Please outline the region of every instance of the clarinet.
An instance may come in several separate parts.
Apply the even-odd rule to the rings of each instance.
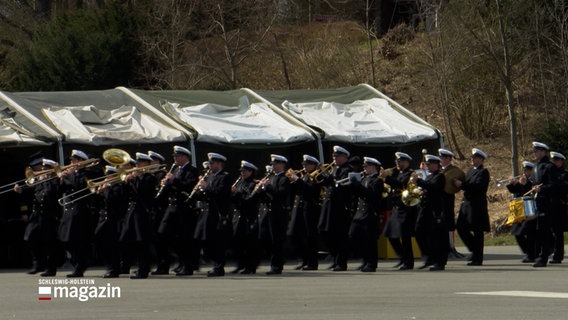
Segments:
[[[159,198],[163,192],[167,184],[168,186],[169,184],[167,180],[164,184],[163,183],[155,196],[155,199]],[[168,170],[168,174],[173,172],[177,167],[177,166],[174,162],[171,167],[169,171]]]
[[[202,191],[200,187],[202,181],[205,181],[211,172],[211,169],[208,169],[208,170],[198,181],[194,187],[192,191],[189,195],[185,201],[185,203],[190,203],[193,199],[193,198],[198,191]]]

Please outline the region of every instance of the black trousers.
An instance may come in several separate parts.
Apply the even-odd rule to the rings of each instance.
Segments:
[[[462,226],[458,226],[457,229],[459,235],[465,245],[472,254],[472,263],[477,263],[481,264],[483,262],[484,240],[484,232],[480,230],[473,230],[469,228]],[[447,232],[446,235],[447,238]]]
[[[412,244],[412,236],[404,236],[400,238],[389,238],[389,242],[399,257],[404,266],[413,267],[414,265],[414,258]]]
[[[348,254],[348,237],[347,232],[343,233],[321,232],[322,239],[324,243],[328,249],[329,253],[333,260],[333,265],[340,267],[347,267]]]

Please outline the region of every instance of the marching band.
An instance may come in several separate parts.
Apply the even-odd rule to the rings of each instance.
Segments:
[[[168,275],[175,260],[178,264],[173,270],[177,276],[192,276],[206,258],[214,267],[206,273],[208,277],[225,276],[226,253],[231,253],[237,265],[230,273],[255,274],[264,254],[270,254],[270,268],[266,275],[278,275],[284,271],[285,245],[287,237],[298,260],[297,270],[318,271],[320,240],[326,246],[331,264],[327,269],[338,272],[347,270],[349,258],[362,258],[360,272],[376,272],[378,259],[377,241],[381,233],[388,239],[399,258],[398,270],[412,270],[414,266],[413,236],[424,258],[424,268],[434,271],[444,271],[453,245],[453,230],[457,232],[472,254],[468,266],[483,265],[484,234],[490,230],[487,197],[490,175],[484,163],[488,157],[481,149],[473,148],[471,154],[472,167],[465,173],[451,163],[454,155],[449,149],[439,149],[437,154],[423,154],[423,167],[413,170],[410,166],[413,157],[400,151],[394,154],[396,167],[385,169],[377,158],[363,156],[362,171],[354,170],[349,161],[350,151],[340,146],[333,146],[332,163],[323,164],[314,156],[303,154],[301,170],[288,169],[288,160],[284,155],[271,154],[264,178],[257,180],[258,166],[242,159],[238,177],[234,180],[224,168],[229,159],[222,154],[210,152],[202,173],[191,165],[192,153],[184,147],[174,145],[172,166],[167,170],[164,157],[155,151],[137,152],[134,160],[121,149],[107,149],[102,157],[107,163],[102,177],[97,177],[90,168],[99,165],[99,159],[89,158],[84,151],[72,150],[68,165],[63,166],[38,154],[30,160],[25,179],[15,182],[12,191],[33,194],[33,204],[24,235],[33,259],[33,267],[28,273],[54,277],[67,252],[74,270],[66,277],[82,277],[93,260],[93,250],[106,268],[103,278],[115,278],[128,273],[131,279],[144,279],[151,275]],[[512,232],[525,256],[522,261],[543,268],[549,263],[561,263],[564,256],[564,232],[567,222],[565,197],[568,192],[568,175],[564,169],[565,155],[550,150],[544,143],[532,142],[536,163],[523,161],[523,175],[501,181],[516,200],[533,193],[535,216],[523,216],[512,223]],[[462,190],[463,195],[456,221],[454,210],[456,194]],[[130,274],[133,265],[138,269]]]

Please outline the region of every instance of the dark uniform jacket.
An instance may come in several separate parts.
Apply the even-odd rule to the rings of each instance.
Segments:
[[[229,219],[231,191],[231,179],[229,174],[224,171],[220,171],[210,175],[207,180],[206,188],[195,198],[205,202],[205,206],[200,212],[194,234],[195,239],[202,240],[212,240],[218,235],[218,231],[228,231],[232,226]]]
[[[291,219],[288,228],[287,234],[293,236],[313,236],[317,235],[317,225],[321,209],[320,202],[321,187],[306,175],[292,183],[295,192],[294,201],[291,213]]]
[[[405,236],[414,236],[415,224],[417,216],[417,211],[416,207],[406,206],[401,199],[402,191],[407,188],[408,182],[413,171],[412,169],[408,168],[403,171],[399,171],[396,167],[393,171],[392,175],[386,177],[385,182],[392,187],[389,195],[393,204],[393,208],[387,222],[384,234],[386,237],[393,238],[397,238]]]
[[[419,211],[417,221],[417,225],[429,228],[439,226],[446,227],[453,223],[454,217],[447,214],[444,210],[443,203],[443,199],[445,180],[445,176],[439,171],[435,171],[430,174],[424,179],[418,179],[416,183],[418,187],[423,188],[423,193],[419,207]]]
[[[123,243],[144,242],[149,242],[152,236],[152,233],[150,217],[150,213],[155,200],[156,188],[158,182],[155,176],[150,173],[143,173],[130,180],[125,186],[129,201],[126,215],[120,239]]]
[[[357,208],[350,227],[349,234],[350,238],[375,239],[379,237],[378,230],[378,215],[381,207],[382,195],[384,188],[383,180],[378,178],[378,174],[364,176],[360,183],[352,183],[353,193],[357,200]]]
[[[318,230],[324,232],[345,234],[348,232],[351,220],[350,211],[353,205],[350,187],[349,185],[336,185],[335,181],[337,181],[348,177],[348,173],[352,171],[351,167],[347,163],[339,167],[334,167],[333,174],[325,178],[322,184],[325,194],[322,205],[321,213],[318,225]]]
[[[107,240],[110,242],[118,240],[122,227],[128,206],[128,201],[127,194],[125,191],[126,186],[122,183],[116,183],[104,188],[100,197],[100,207],[98,224],[95,230],[95,235],[103,240]]]
[[[523,197],[524,194],[531,190],[533,185],[532,178],[528,178],[524,186],[519,183],[515,184],[511,184],[506,185],[509,192],[512,193],[515,198]],[[513,224],[511,228],[511,234],[516,235],[522,235],[525,230],[527,226],[527,223],[534,223],[526,220],[519,223]]]
[[[58,203],[58,198],[60,197],[58,180],[53,179],[47,181],[41,182],[34,187],[29,189],[33,193],[32,206],[32,210],[24,234],[24,240],[29,241],[54,241],[57,237],[57,232],[58,222],[61,216],[61,207]]]
[[[548,156],[544,156],[536,165],[535,169],[534,169],[532,178],[534,185],[540,185],[540,191],[536,194],[535,199],[537,211],[540,214],[544,214],[549,220],[551,217],[552,201],[554,190],[554,184],[557,179],[558,173]]]
[[[234,232],[235,238],[243,237],[246,235],[251,235],[258,236],[258,199],[254,197],[249,197],[254,188],[256,183],[252,176],[245,180],[241,180],[235,185],[236,191],[232,196],[233,208]]]
[[[89,203],[92,199],[87,197],[69,204],[65,205],[58,232],[59,237],[62,242],[85,242],[90,241],[93,233],[93,228],[91,224],[91,215]],[[81,168],[67,175],[60,182],[61,192],[69,194],[82,189],[86,192],[87,182],[87,171],[83,168]]]
[[[175,178],[164,187],[163,195],[168,198],[168,205],[165,213],[163,217],[158,231],[160,234],[173,235],[177,235],[183,238],[187,238],[192,239],[195,225],[195,213],[191,212],[189,204],[185,202],[187,198],[193,189],[198,179],[199,171],[188,162],[185,166],[176,168],[173,173]]]
[[[466,174],[465,180],[462,184],[461,188],[464,192],[464,196],[458,217],[457,225],[466,227],[466,229],[490,232],[490,226],[486,195],[490,179],[489,171],[481,165],[476,168],[471,168]]]

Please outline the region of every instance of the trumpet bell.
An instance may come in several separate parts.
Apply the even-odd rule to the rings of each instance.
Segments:
[[[104,151],[102,156],[104,160],[110,164],[110,165],[119,166],[124,165],[130,162],[131,158],[129,154],[125,151],[121,149],[113,148],[111,148]]]

